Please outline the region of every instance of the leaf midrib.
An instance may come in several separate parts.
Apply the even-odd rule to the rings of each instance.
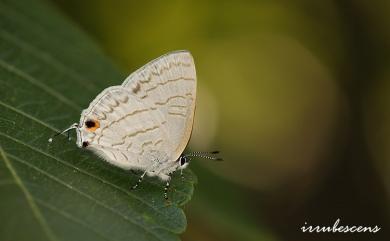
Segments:
[[[38,198],[35,198],[36,203],[38,203],[43,206],[55,212],[65,218],[66,218],[87,228],[105,240],[111,241],[111,239],[105,236],[97,230],[92,227],[78,218],[68,213],[62,211],[46,202]]]
[[[73,186],[70,185],[62,181],[56,177],[37,167],[25,161],[20,158],[8,153],[8,156],[12,157],[15,160],[33,169],[46,176],[50,179],[56,182],[72,191],[73,191],[77,193],[83,197],[90,200],[94,202],[98,205],[115,214],[122,218],[122,219],[135,225],[141,228],[146,232],[153,236],[158,240],[163,240],[144,226],[129,218],[123,215],[119,212],[111,208],[105,204],[95,199],[87,194],[86,194]],[[33,198],[30,194],[31,201],[33,201]],[[39,210],[37,206],[35,205],[37,210]],[[43,218],[42,214],[41,217]],[[0,134],[2,134],[1,131]],[[24,188],[27,190],[25,187]],[[55,240],[57,239],[52,239]]]
[[[32,212],[34,216],[37,220],[48,239],[52,241],[58,241],[58,240],[50,228],[46,221],[35,202],[34,203],[34,199],[28,190],[24,185],[21,179],[18,175],[16,171],[13,167],[11,162],[8,158],[5,151],[3,150],[1,146],[0,147],[0,154],[5,163],[6,166],[10,173],[14,179],[15,183],[16,183],[23,193],[29,206],[30,206]]]

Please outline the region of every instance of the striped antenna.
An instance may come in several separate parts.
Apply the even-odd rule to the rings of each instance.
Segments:
[[[69,132],[70,130],[78,128],[78,123],[76,123],[72,124],[72,125],[61,132],[58,133],[54,135],[50,138],[48,140],[49,144],[50,143],[54,140],[52,139],[66,132],[69,140],[70,140]]]
[[[212,160],[219,161],[223,161],[223,159],[218,157],[212,156],[219,153],[219,151],[205,152],[201,152],[197,151],[199,152],[192,152],[185,155],[187,157],[198,157]]]

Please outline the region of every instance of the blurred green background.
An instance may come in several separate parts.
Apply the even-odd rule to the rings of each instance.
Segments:
[[[199,181],[192,201],[184,208],[188,218],[188,227],[182,239],[188,241],[203,240],[207,241],[260,240],[348,240],[385,240],[389,225],[390,164],[390,1],[370,1],[356,0],[334,1],[287,0],[205,1],[151,1],[55,0],[57,6],[78,25],[98,41],[105,51],[121,68],[124,73],[130,73],[150,60],[172,50],[189,49],[195,58],[198,76],[198,93],[196,119],[190,149],[199,151],[220,150],[226,162],[217,163],[201,160],[191,163],[191,168],[197,174]],[[326,234],[320,235],[301,233],[300,228],[306,222],[313,225],[332,226],[338,217],[343,225],[381,226],[382,230],[376,234]],[[112,80],[118,84],[123,80]]]

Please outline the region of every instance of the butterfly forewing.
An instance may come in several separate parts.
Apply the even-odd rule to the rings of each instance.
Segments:
[[[166,152],[169,153],[170,160],[176,160],[184,150],[190,138],[193,123],[196,95],[196,75],[194,62],[191,54],[187,51],[179,51],[170,53],[152,61],[136,71],[127,78],[122,85],[146,104],[152,106],[158,110],[162,119],[165,123],[162,127],[168,138],[171,145],[166,147]]]

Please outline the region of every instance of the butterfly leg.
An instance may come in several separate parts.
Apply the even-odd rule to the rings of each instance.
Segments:
[[[167,174],[169,175],[169,179],[168,179],[164,188],[164,196],[165,200],[168,200],[168,190],[170,186],[171,176],[171,174]]]
[[[137,188],[138,186],[142,181],[144,177],[149,171],[154,169],[157,164],[159,163],[158,160],[157,161],[144,171],[142,175],[140,177],[137,182],[131,189],[133,189],[133,190]]]
[[[138,186],[142,181],[144,177],[147,172],[146,170],[140,177],[137,182],[132,188],[133,190],[137,188]]]

